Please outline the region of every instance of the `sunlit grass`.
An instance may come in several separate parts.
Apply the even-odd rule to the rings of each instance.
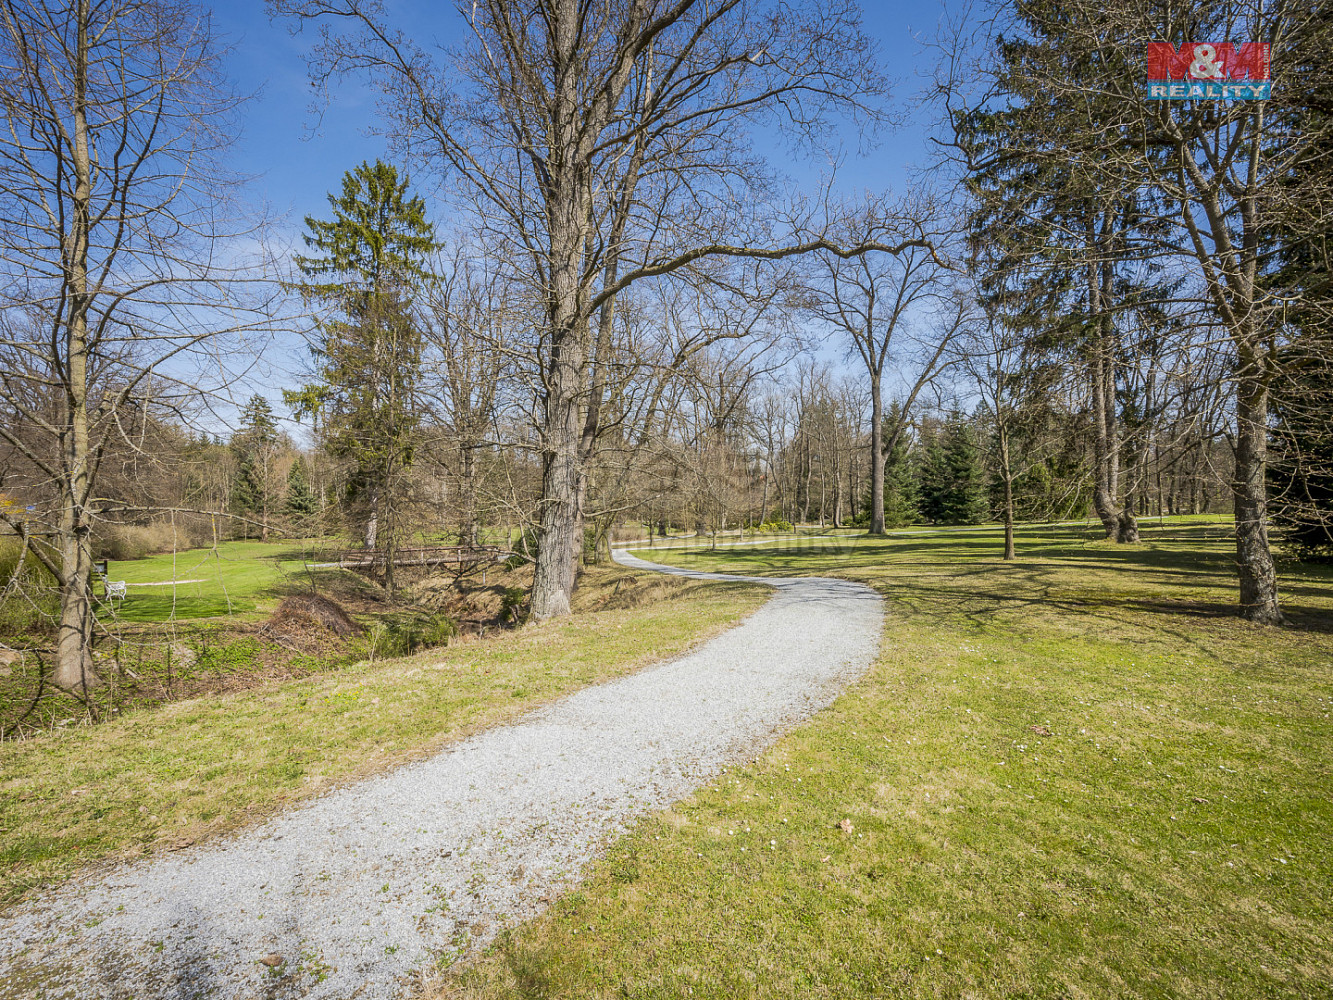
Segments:
[[[312,567],[319,559],[319,545],[295,541],[227,541],[212,547],[157,554],[136,560],[112,560],[108,567],[108,579],[128,583],[127,598],[114,606],[115,616],[129,621],[148,622],[175,619],[209,618],[271,610],[283,593],[316,584],[341,571]]]
[[[1020,534],[1020,562],[1003,564],[998,530],[855,542],[809,551],[795,546],[670,555],[670,561],[714,570],[835,574],[868,581],[888,598],[884,650],[869,674],[828,709],[765,754],[617,842],[583,885],[536,922],[514,931],[469,968],[448,972],[436,992],[447,997],[1316,997],[1333,990],[1333,585],[1327,570],[1284,566],[1283,593],[1296,627],[1267,629],[1236,619],[1231,544],[1225,523],[1188,521],[1146,526],[1144,544],[1122,549],[1097,541],[1092,529],[1050,528]]]
[[[51,733],[18,743],[0,744],[0,901],[10,901],[101,859],[133,856],[158,848],[182,844],[251,822],[288,803],[341,782],[410,760],[481,728],[514,718],[536,705],[586,685],[621,675],[693,644],[737,620],[766,600],[766,588],[665,581],[615,570],[591,570],[577,595],[575,616],[389,662],[362,663],[334,672],[232,694],[182,701],[89,727]]]

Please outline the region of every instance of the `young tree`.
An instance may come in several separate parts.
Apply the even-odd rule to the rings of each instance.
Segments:
[[[298,455],[288,471],[283,511],[301,530],[307,532],[320,511],[319,497],[311,484],[304,458]]]
[[[232,438],[231,447],[236,459],[237,474],[232,494],[232,508],[236,513],[250,515],[260,521],[260,541],[268,541],[270,512],[276,491],[274,466],[280,449],[280,435],[271,406],[263,396],[256,394],[250,398],[241,412],[240,426]],[[249,537],[248,522],[244,534]]]
[[[236,273],[218,267],[218,219],[239,216],[235,208],[219,210],[232,182],[216,167],[215,155],[234,131],[228,113],[236,101],[220,84],[218,55],[205,14],[192,3],[163,0],[6,0],[0,4],[0,103],[8,126],[0,135],[0,355],[0,401],[19,421],[0,423],[0,437],[24,458],[22,490],[34,516],[20,520],[0,514],[58,582],[62,594],[53,683],[70,691],[93,684],[92,536],[100,516],[98,484],[107,447],[116,440],[133,449],[122,422],[128,411],[162,404],[185,408],[209,382],[194,370],[194,348],[226,331],[264,322],[263,308],[229,283]],[[225,300],[230,314],[214,308]]]
[[[1004,561],[1016,559],[1014,531],[1016,515],[1015,483],[1043,457],[1028,431],[1033,426],[1032,397],[1043,398],[1050,393],[1050,372],[1032,357],[1022,332],[1007,325],[1002,317],[987,315],[975,317],[959,345],[958,366],[969,378],[989,419],[994,447],[995,471],[1000,480],[1002,514],[1004,526]]]
[[[984,466],[973,420],[958,410],[953,410],[931,436],[921,470],[922,511],[932,522],[948,524],[977,524],[986,520],[989,513],[985,484]]]
[[[900,528],[913,524],[921,517],[918,475],[908,436],[904,431],[889,435],[893,438],[893,446],[884,456],[883,520],[885,528]],[[895,400],[885,413],[885,425],[891,428],[907,428],[909,424],[902,411],[902,405]]]

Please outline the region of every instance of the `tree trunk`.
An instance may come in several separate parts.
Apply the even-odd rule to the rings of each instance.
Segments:
[[[1093,414],[1095,478],[1093,498],[1094,508],[1103,525],[1107,540],[1117,539],[1119,526],[1117,505],[1119,452],[1115,403],[1115,361],[1108,329],[1110,317],[1107,312],[1112,286],[1112,265],[1105,261],[1092,261],[1087,266],[1088,307],[1093,327],[1092,355],[1090,367],[1091,399]],[[1087,250],[1092,251],[1104,242],[1098,238],[1095,217],[1089,212],[1087,222]]]
[[[1111,487],[1109,474],[1111,465],[1110,446],[1110,430],[1107,424],[1107,413],[1104,396],[1105,382],[1103,369],[1104,361],[1098,348],[1091,365],[1091,377],[1094,442],[1094,480],[1093,501],[1094,509],[1104,528],[1107,539],[1114,539],[1117,529],[1115,496]]]
[[[1012,562],[1016,557],[1014,539],[1014,507],[1012,470],[1008,439],[1005,424],[1001,422],[999,436],[1001,470],[1004,492],[1004,549],[1003,560]]]
[[[549,377],[545,416],[546,456],[542,487],[543,506],[531,604],[533,620],[539,622],[568,613],[583,545],[584,523],[583,502],[585,487],[580,451],[583,421],[578,402],[584,367],[581,360],[587,349],[578,334],[571,330],[558,341]]]
[[[1133,503],[1134,497],[1130,496],[1117,518],[1116,525],[1116,542],[1127,544],[1138,544],[1141,539],[1137,519],[1134,514]]]
[[[884,495],[885,465],[886,458],[883,447],[882,393],[879,378],[872,376],[871,387],[870,480],[870,518],[869,535],[885,535]]]
[[[461,449],[462,481],[460,539],[461,544],[475,546],[479,544],[479,528],[477,518],[476,461],[474,449],[465,445]]]
[[[1240,613],[1245,619],[1262,624],[1280,624],[1285,620],[1279,607],[1275,568],[1267,533],[1266,467],[1268,390],[1262,379],[1254,373],[1258,363],[1252,352],[1242,351],[1242,370],[1237,382],[1237,427],[1235,457],[1234,501],[1237,563],[1240,581]]]
[[[1004,551],[1003,560],[1012,562],[1016,557],[1014,535],[1014,509],[1012,479],[1006,474],[1004,480]]]
[[[370,498],[369,511],[364,532],[364,545],[367,550],[373,550],[377,546],[379,534],[379,523],[378,496],[372,491]]]
[[[75,60],[74,139],[71,162],[75,185],[66,257],[69,312],[66,329],[68,341],[68,389],[66,394],[62,448],[66,479],[61,488],[62,510],[60,521],[61,605],[53,683],[68,691],[85,691],[95,680],[92,668],[91,540],[87,512],[90,455],[87,398],[89,352],[87,318],[89,306],[88,263],[90,232],[89,206],[92,193],[86,101],[89,0],[79,2]]]
[[[92,597],[90,577],[92,571],[91,540],[88,525],[81,523],[82,509],[75,497],[66,493],[61,523],[61,566],[63,575],[55,670],[52,679],[55,685],[65,690],[84,693],[98,682],[92,663]],[[86,477],[80,476],[73,481],[77,483]]]

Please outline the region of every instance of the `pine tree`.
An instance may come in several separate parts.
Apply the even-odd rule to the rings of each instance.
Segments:
[[[285,503],[285,512],[291,517],[298,519],[310,518],[319,512],[319,498],[310,484],[304,460],[298,457],[292,465],[288,474]]]
[[[392,165],[364,163],[344,175],[341,196],[328,196],[334,217],[330,222],[307,217],[305,243],[319,255],[295,259],[307,281],[296,286],[305,298],[334,306],[336,317],[320,321],[317,383],[283,395],[298,417],[309,416],[318,420],[325,446],[333,456],[349,460],[352,468],[345,490],[367,546],[393,548],[397,517],[409,484],[406,472],[413,462],[413,436],[420,418],[416,404],[416,382],[421,367],[422,337],[411,312],[414,287],[429,276],[424,261],[438,245],[422,199],[407,196],[408,182]]]

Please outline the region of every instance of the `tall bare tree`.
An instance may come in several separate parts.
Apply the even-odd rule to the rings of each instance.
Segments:
[[[229,185],[214,157],[233,131],[228,115],[236,100],[220,83],[218,53],[206,15],[194,4],[164,0],[8,0],[0,4],[0,98],[7,126],[0,135],[0,399],[18,418],[0,426],[0,436],[27,461],[26,473],[13,486],[33,509],[21,518],[0,510],[0,519],[18,533],[59,583],[61,597],[54,683],[70,691],[86,690],[94,682],[91,536],[101,512],[98,485],[102,461],[112,441],[133,447],[125,414],[149,404],[181,408],[208,383],[193,360],[217,370],[204,343],[222,331],[261,321],[225,288],[237,272],[219,267],[217,219],[236,214],[218,210]],[[226,294],[239,310],[226,316],[213,308]]]
[[[884,503],[885,457],[893,450],[910,416],[911,408],[924,387],[937,376],[955,326],[933,326],[937,336],[926,346],[914,342],[905,350],[900,343],[914,310],[919,310],[932,298],[939,299],[947,293],[940,283],[947,271],[935,251],[924,247],[913,247],[898,255],[874,253],[848,259],[825,253],[815,255],[816,270],[810,293],[811,309],[821,321],[841,335],[865,369],[870,395],[870,535],[883,535],[885,530]],[[928,233],[939,242],[936,208],[927,198],[911,198],[892,203],[882,200],[868,202],[841,223],[847,243],[886,242],[905,232],[916,234]],[[904,401],[895,412],[897,419],[885,441],[884,377],[891,360],[903,362],[917,353],[924,354],[907,377]]]
[[[797,225],[778,233],[757,208],[771,204],[768,173],[749,146],[752,128],[777,123],[799,139],[817,139],[838,114],[876,118],[884,86],[851,0],[789,4],[756,0],[526,0],[479,0],[458,5],[472,36],[454,66],[443,66],[388,19],[374,0],[272,0],[277,12],[324,20],[314,71],[317,79],[364,71],[387,90],[392,132],[416,153],[449,170],[473,200],[481,227],[508,255],[541,304],[543,505],[532,605],[535,620],[567,613],[582,544],[589,442],[597,441],[602,345],[607,342],[617,296],[636,283],[681,271],[715,256],[779,258],[820,249],[855,255],[873,247],[845,247]]]

